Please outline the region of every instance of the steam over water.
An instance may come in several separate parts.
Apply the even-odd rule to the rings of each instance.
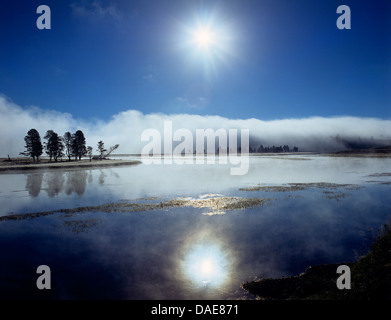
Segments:
[[[230,164],[198,164],[146,165],[87,170],[54,170],[1,174],[0,197],[0,240],[2,253],[0,257],[0,298],[36,298],[77,299],[81,298],[140,299],[214,299],[243,297],[246,293],[240,288],[240,284],[258,277],[276,277],[296,275],[311,265],[355,261],[365,250],[380,226],[388,222],[391,215],[391,159],[371,158],[346,158],[299,154],[295,155],[250,157],[249,173],[242,176],[230,175]],[[48,265],[51,271],[51,290],[37,290],[36,283],[38,276],[36,270],[39,265]]]

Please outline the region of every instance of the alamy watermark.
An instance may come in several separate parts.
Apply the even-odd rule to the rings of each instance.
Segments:
[[[41,5],[37,7],[36,13],[41,15],[37,18],[36,25],[39,30],[51,29],[51,8],[47,5]],[[337,8],[337,14],[341,14],[337,19],[336,24],[338,29],[351,29],[351,14],[350,7],[346,5],[339,5]]]
[[[195,139],[192,132],[188,129],[183,128],[178,129],[173,132],[172,121],[164,121],[163,137],[158,129],[151,128],[147,129],[142,132],[141,137],[141,142],[148,142],[142,149],[141,156],[146,164],[209,164],[229,164],[234,165],[230,169],[230,175],[244,175],[248,172],[249,166],[249,129],[240,129],[240,144],[238,144],[239,136],[238,129],[225,129],[221,128],[216,130],[210,129],[195,129]]]
[[[36,285],[39,290],[47,289],[51,289],[51,271],[49,266],[45,265],[39,265],[36,272],[38,274],[42,274],[37,278]]]
[[[336,284],[338,289],[342,290],[345,289],[351,289],[351,274],[350,267],[346,265],[339,265],[336,272],[339,274],[341,274],[342,275],[338,277]]]

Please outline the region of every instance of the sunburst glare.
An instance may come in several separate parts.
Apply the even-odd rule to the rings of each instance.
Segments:
[[[227,258],[220,247],[216,245],[206,244],[204,245],[198,245],[192,248],[188,253],[184,261],[183,270],[188,279],[189,279],[193,282],[195,286],[202,286],[219,287],[227,280],[229,271]]]
[[[202,28],[202,27],[195,30],[193,36],[194,36],[194,40],[198,47],[198,48],[203,49],[208,49],[216,43],[215,35],[212,31],[207,28]]]
[[[222,64],[227,65],[234,53],[233,44],[234,34],[229,24],[222,21],[214,15],[212,15],[207,18],[197,18],[195,24],[186,24],[183,28],[184,32],[183,45],[186,50],[189,59],[190,65],[198,68],[201,66],[206,75],[216,74],[218,69]]]

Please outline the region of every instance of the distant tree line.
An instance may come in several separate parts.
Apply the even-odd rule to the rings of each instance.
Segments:
[[[74,133],[66,132],[62,137],[52,130],[47,131],[44,137],[46,141],[42,144],[39,132],[35,129],[30,129],[24,139],[25,141],[25,148],[27,149],[19,154],[33,158],[33,162],[39,162],[39,159],[43,153],[45,151],[50,161],[54,160],[56,162],[63,157],[67,156],[69,162],[73,156],[76,161],[87,155],[91,162],[93,149],[91,146],[86,146],[86,140],[84,134],[81,130],[78,130]],[[110,148],[109,153],[104,147],[103,141],[99,141],[97,150],[100,153],[98,159],[102,160],[120,146],[118,144]]]
[[[292,152],[298,152],[298,148],[299,147],[295,146],[291,149],[288,145],[281,146],[277,146],[273,145],[274,146],[269,146],[265,147],[261,144],[258,148],[250,146],[249,151],[251,153],[273,153]]]
[[[291,149],[288,145],[280,146],[274,146],[276,145],[264,147],[262,144],[257,148],[256,146],[249,146],[249,153],[274,153],[293,152],[298,152],[299,150],[297,146],[295,146]],[[218,155],[220,152],[220,148],[218,148],[216,152]],[[238,152],[241,152],[241,147],[238,147]]]

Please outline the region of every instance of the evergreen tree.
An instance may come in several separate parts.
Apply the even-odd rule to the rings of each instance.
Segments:
[[[87,147],[87,153],[90,161],[91,163],[92,157],[93,148],[90,146]]]
[[[103,159],[105,154],[108,151],[104,148],[104,144],[102,140],[101,139],[98,143],[98,147],[97,152],[98,150],[100,154],[99,155],[99,159],[101,160]]]
[[[24,139],[26,144],[25,146],[26,150],[26,151],[20,153],[21,155],[30,156],[32,157],[34,162],[39,161],[39,157],[42,155],[43,149],[40,136],[38,131],[35,129],[30,129]]]
[[[51,161],[53,157],[56,163],[59,157],[61,158],[64,154],[63,155],[64,146],[62,140],[62,138],[58,136],[59,135],[52,130],[48,130],[44,138],[48,140],[45,144],[45,150],[49,157],[50,157],[50,161]]]
[[[66,132],[63,137],[63,139],[65,150],[66,155],[68,158],[70,162],[71,160],[71,156],[73,155],[72,150],[72,134],[70,132]]]
[[[75,157],[75,160],[79,159],[80,161],[81,159],[81,157],[87,154],[86,141],[83,133],[81,130],[77,130],[75,134],[72,137],[72,152]]]

